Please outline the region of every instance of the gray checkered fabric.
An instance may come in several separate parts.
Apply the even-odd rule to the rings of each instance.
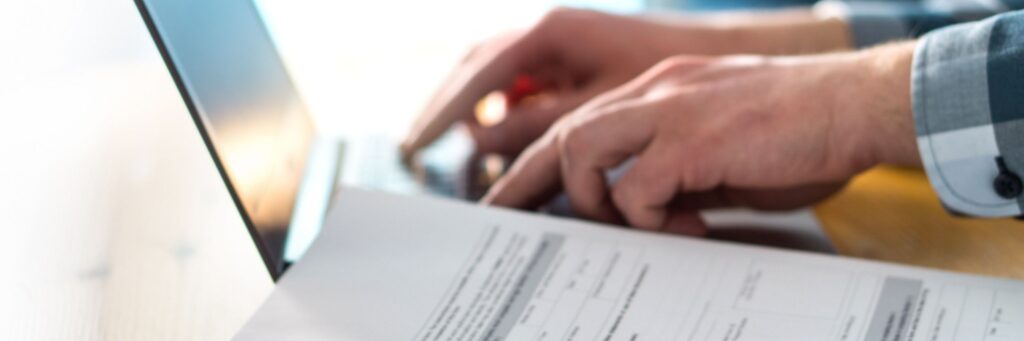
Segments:
[[[918,144],[929,179],[947,208],[955,212],[979,216],[1019,216],[1024,209],[1024,197],[1015,191],[1001,193],[997,177],[1008,176],[1019,179],[1018,174],[1024,174],[1024,10],[997,16],[974,23],[956,25],[930,33],[919,42],[915,54],[912,75],[912,97]]]
[[[826,0],[819,2],[818,6],[828,6],[843,14],[849,21],[855,45],[859,47],[865,47],[891,41],[920,37],[933,30],[956,24],[977,21],[998,14],[1024,8],[1024,0],[904,0],[900,1],[844,0]]]

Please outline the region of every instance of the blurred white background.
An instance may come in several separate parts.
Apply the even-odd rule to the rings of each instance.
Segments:
[[[348,131],[343,122],[349,117],[365,119],[382,115],[404,120],[415,114],[440,79],[471,45],[503,31],[526,27],[555,5],[595,8],[618,12],[634,12],[643,8],[644,0],[502,0],[370,1],[257,0],[292,73],[314,114],[328,131]],[[8,2],[0,5],[0,97],[34,80],[52,76],[79,73],[84,69],[126,64],[155,62],[153,46],[131,0],[68,1],[57,0],[44,2],[26,1]],[[405,100],[395,104],[392,96],[397,93]],[[388,131],[393,131],[393,122],[388,122]]]
[[[0,4],[0,219],[0,340],[36,339],[225,339],[232,335],[273,287],[131,0],[53,1],[7,1]],[[259,2],[288,65],[320,127],[337,134],[360,132],[401,133],[442,77],[472,43],[501,31],[528,25],[557,2],[548,0],[339,1],[266,0]],[[617,11],[633,11],[643,7],[640,0],[607,0],[582,4]]]
[[[624,12],[636,11],[642,8],[642,0],[557,1],[553,0],[482,1],[453,0],[392,2],[388,1],[363,1],[357,2],[259,0],[261,7],[277,43],[292,73],[321,127],[327,131],[348,134],[370,132],[378,134],[399,134],[430,96],[433,88],[473,44],[508,30],[527,27],[556,4]]]

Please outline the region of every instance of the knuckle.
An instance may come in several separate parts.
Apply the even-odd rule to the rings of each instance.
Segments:
[[[538,23],[537,26],[541,28],[546,28],[559,25],[573,16],[577,10],[571,8],[565,7],[557,7],[550,10],[545,14],[542,17]]]
[[[549,10],[540,20],[536,26],[540,29],[579,29],[581,25],[596,24],[599,22],[601,17],[607,15],[597,11],[560,6]]]
[[[622,180],[615,184],[611,190],[611,199],[616,206],[621,208],[622,210],[631,212],[644,205],[642,198],[643,198],[644,189],[642,184],[638,183],[636,177],[625,177]]]
[[[566,156],[575,158],[586,152],[588,148],[587,134],[585,129],[581,126],[575,125],[562,131],[559,137],[559,146]]]
[[[689,64],[689,57],[681,56],[673,56],[663,60],[656,64],[653,69],[657,71],[658,74],[669,74],[674,73],[678,71],[685,66]]]
[[[691,71],[698,67],[708,64],[705,57],[698,57],[683,55],[679,55],[666,58],[653,66],[650,70],[651,75],[650,79],[656,81],[661,80],[665,78],[674,76]]]

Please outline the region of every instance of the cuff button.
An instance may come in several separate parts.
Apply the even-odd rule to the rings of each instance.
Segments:
[[[1011,199],[1016,198],[1024,192],[1024,185],[1019,177],[1014,173],[1007,171],[1003,171],[998,174],[993,183],[994,191],[1000,196],[1007,199]]]

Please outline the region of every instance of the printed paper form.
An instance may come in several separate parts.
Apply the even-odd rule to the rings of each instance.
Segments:
[[[420,333],[418,340],[893,340],[1024,340],[1024,291],[974,289],[969,296],[964,288],[920,279],[857,273],[838,267],[819,267],[789,264],[768,259],[685,254],[668,250],[649,250],[631,245],[592,243],[552,233],[531,237],[523,233],[496,227],[489,232],[467,268]]]
[[[349,190],[333,222],[344,227],[325,231],[305,259],[294,267],[238,338],[246,339],[277,338],[379,340],[879,340],[887,341],[956,340],[1024,340],[1024,283],[843,258],[651,234],[430,199],[405,197]]]

